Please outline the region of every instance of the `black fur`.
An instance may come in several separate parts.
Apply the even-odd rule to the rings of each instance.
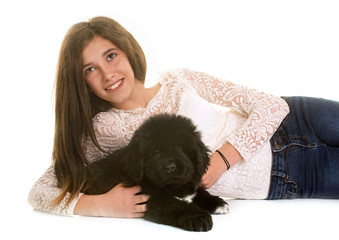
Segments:
[[[217,208],[227,205],[221,198],[210,195],[206,190],[197,187],[209,164],[208,150],[201,140],[200,134],[190,119],[181,116],[170,114],[159,114],[147,119],[134,134],[129,144],[124,148],[118,150],[106,158],[97,161],[90,165],[92,173],[91,186],[83,191],[87,194],[101,194],[108,191],[121,182],[127,186],[140,185],[144,193],[151,195],[147,205],[147,211],[144,218],[150,221],[177,227],[192,231],[207,231],[211,229],[213,224],[210,213],[214,213]],[[181,200],[191,194],[196,194],[192,202]]]

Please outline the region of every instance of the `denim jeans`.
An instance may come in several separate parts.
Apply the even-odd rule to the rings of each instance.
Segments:
[[[322,99],[305,97],[284,97],[290,108],[290,112],[284,120],[270,141],[271,142],[273,157],[270,189],[267,199],[317,198],[334,199],[339,199],[339,102]]]

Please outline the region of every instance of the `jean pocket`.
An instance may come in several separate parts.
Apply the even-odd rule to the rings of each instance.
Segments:
[[[297,184],[294,181],[285,179],[285,185],[284,183],[285,187],[285,193],[283,197],[283,199],[294,199],[298,197],[298,189],[299,189]]]
[[[303,148],[307,149],[316,146],[316,145],[312,143],[308,137],[304,136],[284,136],[277,134],[276,134],[272,137],[271,141],[272,151],[275,152],[289,151],[293,151],[296,149]]]
[[[293,199],[298,197],[299,192],[299,188],[297,183],[293,180],[292,180],[288,174],[282,171],[277,171],[273,170],[272,173],[271,186],[270,195],[267,199]]]

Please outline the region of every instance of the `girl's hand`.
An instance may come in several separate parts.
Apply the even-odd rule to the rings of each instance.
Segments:
[[[130,187],[126,188],[121,184],[119,184],[103,195],[87,195],[85,194],[81,196],[74,210],[74,214],[93,216],[111,217],[132,218],[138,218],[143,217],[147,209],[146,204],[150,196],[144,194],[136,195],[141,192],[141,187],[139,186]]]
[[[137,218],[143,217],[146,210],[146,203],[150,197],[146,195],[135,195],[142,191],[141,187],[137,186],[127,188],[122,185],[123,184],[119,184],[105,194],[102,195],[100,212],[102,216],[109,217]]]

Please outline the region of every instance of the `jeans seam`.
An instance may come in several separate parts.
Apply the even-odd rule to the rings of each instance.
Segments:
[[[280,144],[275,140],[277,139],[273,138],[273,152],[277,152],[290,151],[295,147],[300,147],[309,149],[317,147],[320,147],[327,144],[322,142],[320,143],[313,143],[313,145],[309,139],[309,137],[300,135],[282,136],[278,133],[275,136],[279,138],[279,142],[281,142],[282,144]],[[301,143],[294,142],[287,144],[283,144],[283,143],[283,139],[292,139],[297,139],[302,140],[306,143],[308,143],[306,145]]]

